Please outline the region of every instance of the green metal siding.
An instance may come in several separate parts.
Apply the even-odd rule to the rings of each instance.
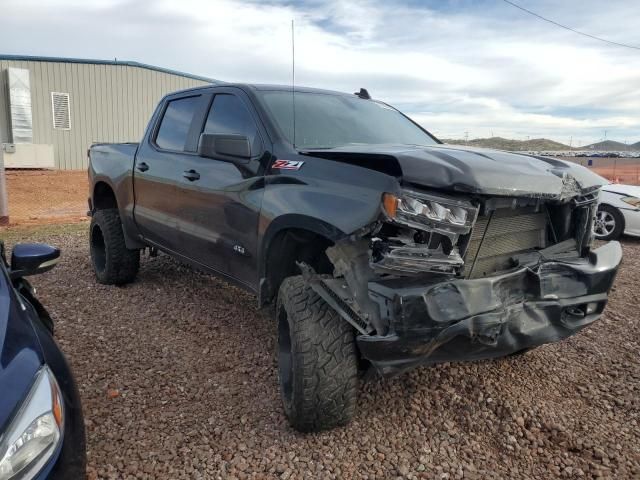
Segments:
[[[97,142],[138,142],[142,136],[148,120],[160,98],[172,91],[204,85],[209,82],[181,75],[128,64],[109,64],[30,60],[0,60],[0,142],[8,142],[9,136],[8,113],[5,70],[10,67],[23,68],[30,70],[33,125],[33,144],[54,144],[55,166],[61,169],[83,169],[87,167],[86,151],[91,144]],[[52,117],[51,92],[70,93],[71,130],[54,130]]]

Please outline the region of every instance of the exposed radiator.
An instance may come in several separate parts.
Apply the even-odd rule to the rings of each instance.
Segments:
[[[501,209],[494,211],[491,215],[479,217],[472,231],[470,240],[465,257],[465,278],[478,278],[495,274],[511,267],[510,257],[515,253],[537,248],[546,248],[546,229],[547,219],[544,211],[536,211],[532,206],[518,209]]]

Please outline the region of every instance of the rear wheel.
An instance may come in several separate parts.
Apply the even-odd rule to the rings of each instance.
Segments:
[[[622,234],[624,230],[624,218],[619,210],[609,205],[603,204],[598,207],[594,224],[594,232],[597,239],[604,240],[611,240],[618,239]]]
[[[357,400],[358,374],[357,354],[353,329],[311,289],[300,275],[284,279],[279,291],[276,312],[278,328],[278,364],[280,387],[286,416],[293,427],[302,432],[319,431],[347,424],[354,415]]]
[[[126,248],[120,217],[117,209],[105,209],[96,211],[92,217],[90,228],[90,255],[95,274],[98,282],[104,284],[123,284],[132,282],[135,278],[139,269],[140,255],[139,250],[131,250]]]

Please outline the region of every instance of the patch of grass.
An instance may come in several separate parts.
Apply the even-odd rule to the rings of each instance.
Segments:
[[[38,241],[53,236],[75,234],[85,234],[88,230],[88,222],[80,223],[38,225],[12,226],[0,229],[0,239],[9,245],[25,241]]]

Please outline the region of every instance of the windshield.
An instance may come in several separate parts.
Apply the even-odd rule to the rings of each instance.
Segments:
[[[281,91],[266,91],[261,93],[264,102],[288,141],[300,149],[329,148],[357,144],[383,144],[432,145],[437,143],[432,137],[396,110],[384,104],[354,96],[336,95],[321,93],[295,92],[295,141],[293,141],[293,92]]]

